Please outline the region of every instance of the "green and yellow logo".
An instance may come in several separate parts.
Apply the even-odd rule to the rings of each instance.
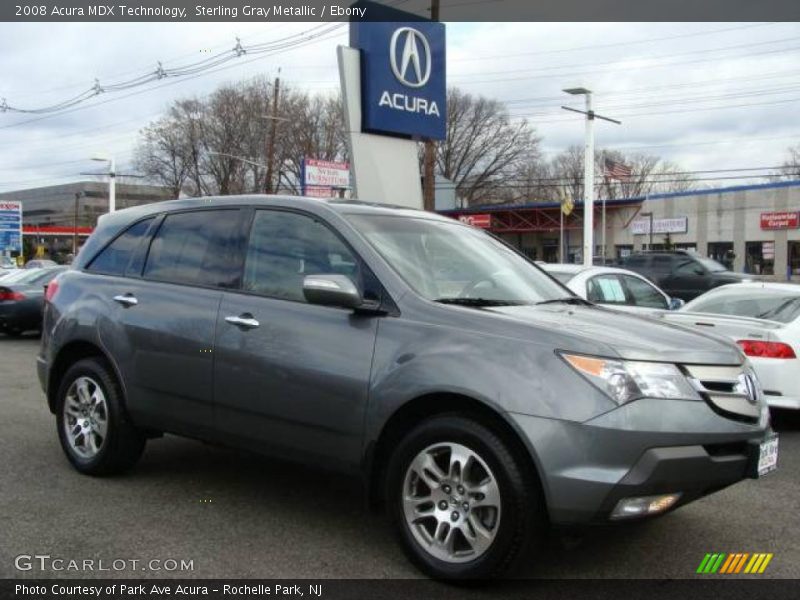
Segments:
[[[773,553],[707,553],[698,567],[696,572],[702,574],[760,574],[764,573],[768,565],[773,557]]]

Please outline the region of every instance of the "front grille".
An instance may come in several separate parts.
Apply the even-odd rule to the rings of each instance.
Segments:
[[[688,365],[683,367],[691,383],[697,391],[716,412],[731,419],[753,423],[757,422],[760,415],[759,390],[754,377],[741,366],[722,366]]]

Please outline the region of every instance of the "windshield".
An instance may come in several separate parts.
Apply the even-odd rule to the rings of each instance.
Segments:
[[[572,272],[559,271],[553,270],[546,270],[549,274],[560,282],[566,285],[570,280],[574,278],[576,274]]]
[[[571,293],[558,285],[520,255],[482,231],[458,224],[429,219],[374,215],[350,215],[349,219],[400,276],[417,292],[429,300],[443,301],[478,300],[507,304],[529,304],[569,297]]]
[[[725,266],[718,262],[712,259],[703,256],[695,255],[694,254],[694,258],[699,262],[707,269],[712,272],[719,272],[728,270]]]

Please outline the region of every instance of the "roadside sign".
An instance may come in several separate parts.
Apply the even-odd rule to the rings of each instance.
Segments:
[[[486,229],[491,228],[491,214],[474,214],[470,215],[462,215],[458,217],[460,222],[476,227]]]
[[[688,219],[685,215],[681,217],[667,218],[661,218],[653,219],[653,234],[679,233],[686,233],[688,230]],[[650,233],[650,218],[641,218],[632,222],[630,226],[632,234],[637,235],[645,235]]]
[[[22,249],[22,206],[21,202],[13,201],[2,201],[0,204],[0,254],[20,253]]]
[[[800,211],[781,211],[779,212],[762,212],[760,215],[760,225],[762,230],[772,230],[797,229],[800,225]]]
[[[338,196],[339,190],[350,188],[350,168],[349,163],[320,160],[312,158],[304,158],[301,165],[301,179],[302,195],[313,197],[328,198]]]

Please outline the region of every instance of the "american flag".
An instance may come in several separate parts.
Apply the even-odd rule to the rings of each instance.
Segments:
[[[629,179],[632,175],[632,169],[631,167],[620,162],[609,159],[605,159],[605,172],[607,177],[619,180]]]

